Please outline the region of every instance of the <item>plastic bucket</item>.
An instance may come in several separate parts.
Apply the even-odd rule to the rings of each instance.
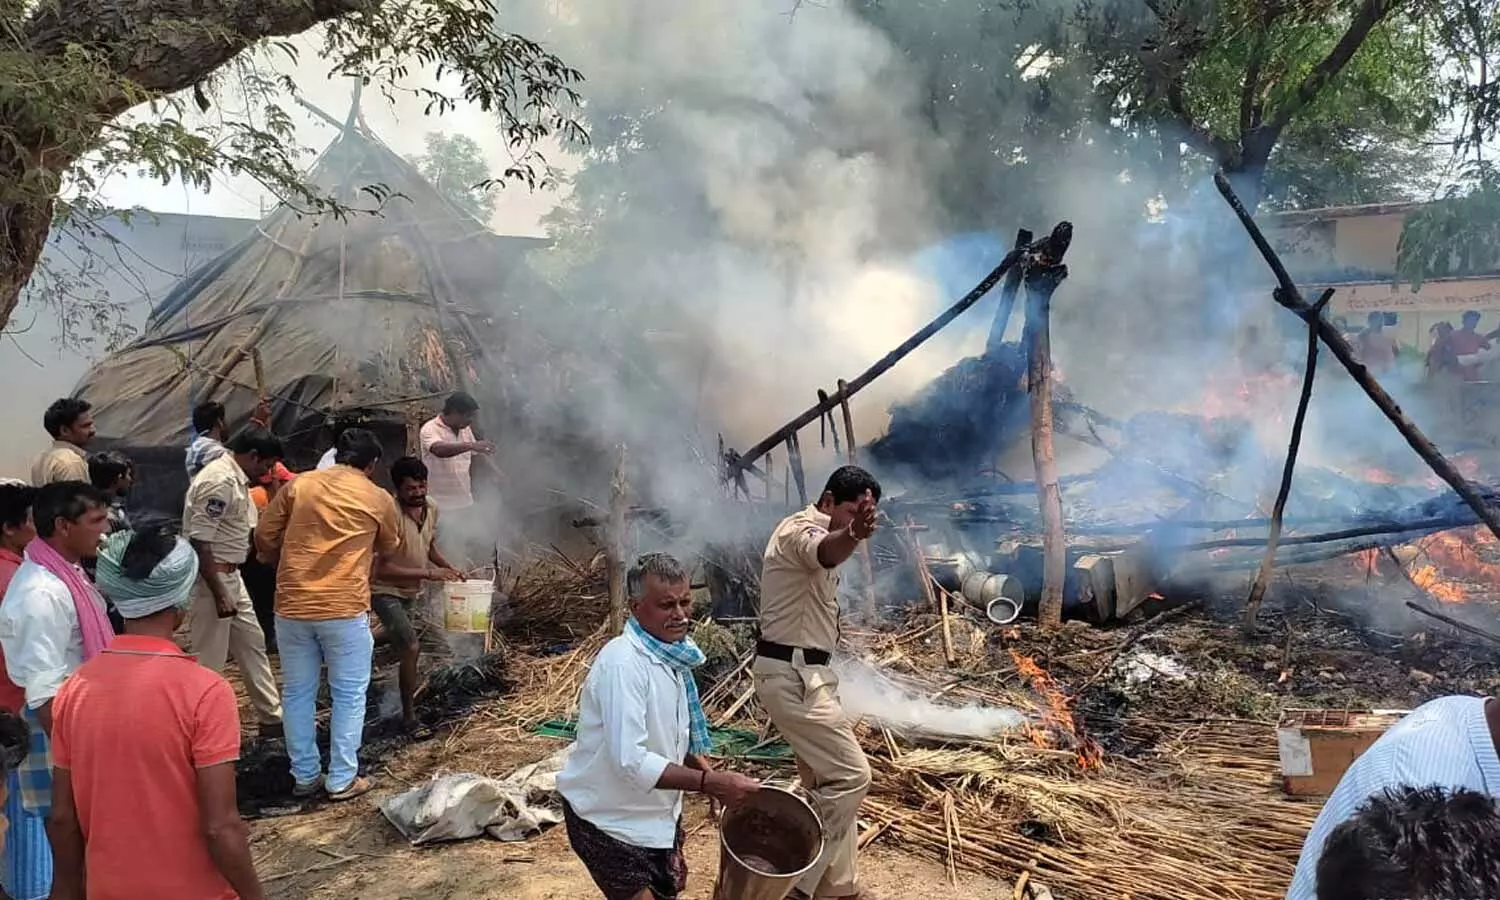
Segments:
[[[781,788],[765,787],[749,796],[744,804],[725,811],[720,823],[721,851],[718,877],[713,900],[784,900],[804,873],[815,864],[823,850],[824,842],[821,822],[812,808],[797,796]]]
[[[490,611],[494,589],[492,580],[470,580],[443,583],[442,592],[445,630],[454,633],[488,633],[490,626]]]

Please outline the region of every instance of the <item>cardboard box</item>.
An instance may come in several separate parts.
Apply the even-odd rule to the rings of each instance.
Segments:
[[[1277,729],[1277,737],[1284,793],[1294,796],[1325,796],[1331,793],[1349,766],[1387,730],[1408,712],[1403,710],[1331,710],[1285,709]]]

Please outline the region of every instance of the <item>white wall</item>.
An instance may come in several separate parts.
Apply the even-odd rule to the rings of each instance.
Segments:
[[[111,302],[123,304],[126,321],[140,333],[151,310],[184,275],[222,253],[255,227],[255,219],[132,212],[128,224],[116,219],[105,220],[89,234],[54,235],[43,258],[47,267],[76,284],[76,293],[91,297],[103,289]],[[24,296],[0,340],[0,382],[11,388],[0,393],[0,426],[6,438],[0,442],[0,476],[28,478],[31,461],[50,440],[41,426],[42,413],[53,400],[70,393],[92,363],[108,351],[101,337],[84,347],[62,346],[62,317],[81,306],[77,302],[62,310],[43,301],[34,289]],[[87,323],[79,323],[84,337],[93,336]],[[33,286],[49,276],[34,277]]]

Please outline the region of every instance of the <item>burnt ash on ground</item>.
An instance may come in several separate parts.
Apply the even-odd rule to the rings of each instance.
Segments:
[[[417,715],[423,727],[429,731],[468,715],[480,701],[504,694],[510,688],[503,653],[491,653],[466,662],[451,661],[430,669],[417,700]],[[293,781],[284,739],[252,737],[243,742],[237,770],[238,799],[242,814],[249,819],[303,812],[329,801],[321,797],[305,801],[292,798]],[[370,773],[399,751],[421,739],[403,730],[398,707],[392,715],[390,698],[396,690],[396,671],[392,654],[377,650],[376,671],[368,692],[364,739],[360,752],[361,773]],[[325,682],[320,689],[317,741],[326,767],[329,751],[328,690]]]

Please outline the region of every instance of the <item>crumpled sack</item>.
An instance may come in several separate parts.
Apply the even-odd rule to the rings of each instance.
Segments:
[[[430,783],[390,798],[380,805],[382,813],[412,845],[465,839],[484,834],[501,841],[519,842],[548,826],[562,822],[561,799],[556,790],[556,778],[572,749],[571,745],[538,762],[520,768],[503,780],[470,773],[458,773],[434,776]]]

